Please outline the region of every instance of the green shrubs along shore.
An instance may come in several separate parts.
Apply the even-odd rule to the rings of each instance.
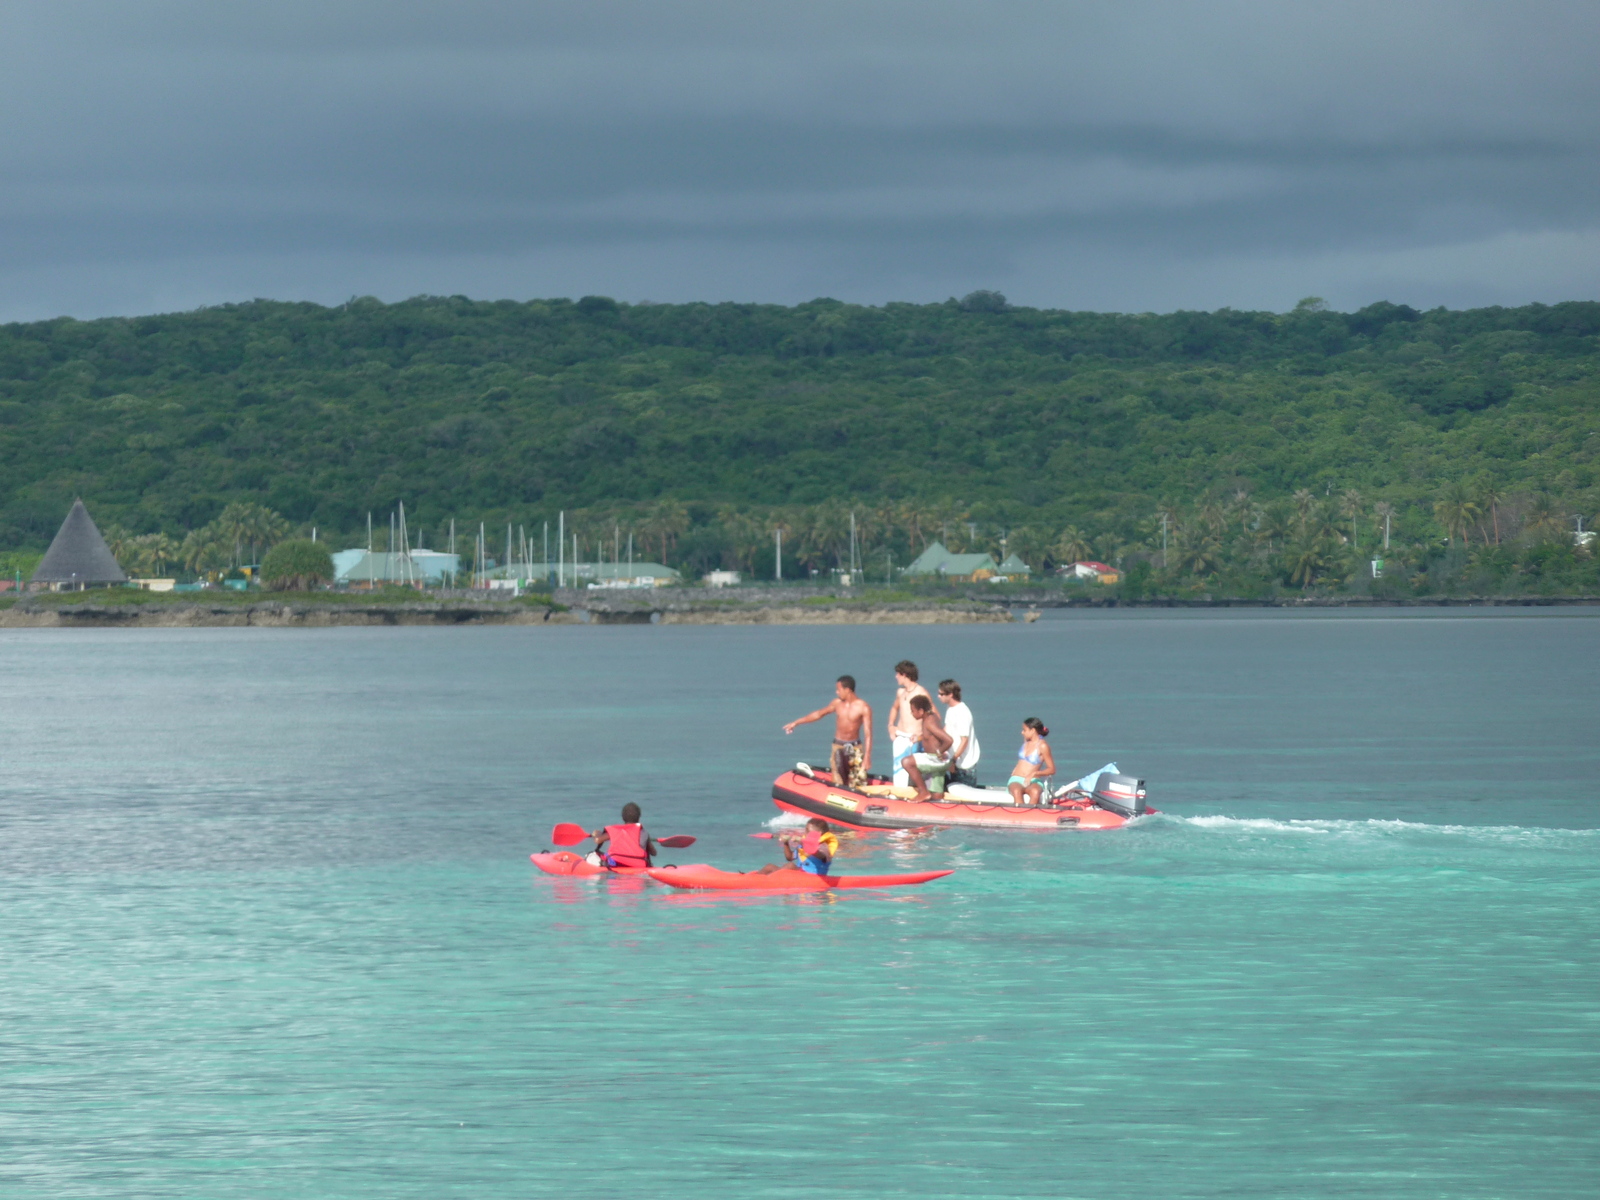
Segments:
[[[0,551],[42,551],[75,495],[82,495],[113,546],[143,573],[216,572],[316,527],[323,546],[365,545],[369,511],[382,549],[390,514],[404,501],[413,538],[441,548],[453,517],[464,550],[484,524],[491,553],[500,558],[508,522],[542,554],[543,522],[564,511],[584,559],[621,553],[631,532],[636,555],[697,572],[722,566],[772,576],[774,528],[785,528],[785,574],[804,577],[847,564],[851,512],[867,578],[884,578],[937,537],[951,549],[1017,553],[1037,569],[1088,557],[1120,565],[1127,593],[1224,594],[1353,590],[1410,593],[1596,591],[1595,558],[1572,543],[1576,517],[1588,528],[1600,506],[1600,302],[1424,313],[1386,302],[1344,315],[1307,301],[1291,313],[1092,314],[1013,308],[991,293],[935,305],[624,305],[598,297],[521,303],[426,297],[388,306],[368,298],[334,308],[262,301],[166,316],[0,326]],[[1388,525],[1385,575],[1370,577]]]

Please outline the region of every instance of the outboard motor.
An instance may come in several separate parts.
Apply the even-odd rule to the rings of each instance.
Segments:
[[[1147,812],[1145,782],[1130,775],[1103,773],[1096,782],[1092,796],[1095,805],[1129,818],[1140,816]]]

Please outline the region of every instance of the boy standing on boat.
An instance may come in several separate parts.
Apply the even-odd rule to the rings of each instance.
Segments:
[[[799,725],[815,722],[832,713],[837,721],[830,754],[830,768],[837,784],[858,790],[866,784],[866,775],[871,766],[872,739],[870,706],[856,694],[856,682],[853,676],[841,675],[836,682],[836,697],[830,704],[785,725],[783,730],[787,736]]]
[[[917,738],[922,724],[913,716],[909,707],[910,700],[917,695],[931,700],[925,687],[918,683],[919,671],[914,661],[902,660],[894,669],[898,689],[889,715],[888,728],[892,749],[894,783],[898,786],[909,786],[909,777],[900,765],[910,746]]]
[[[908,752],[900,761],[899,766],[903,768],[916,791],[915,800],[927,800],[933,797],[926,785],[923,772],[940,772],[945,768],[946,756],[953,743],[931,701],[923,694],[911,698],[907,705],[918,724],[917,741],[911,744]]]

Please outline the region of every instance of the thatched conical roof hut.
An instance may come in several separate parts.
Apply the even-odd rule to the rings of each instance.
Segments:
[[[32,582],[56,585],[78,585],[123,583],[128,580],[80,499],[74,503],[56,536],[32,577]]]

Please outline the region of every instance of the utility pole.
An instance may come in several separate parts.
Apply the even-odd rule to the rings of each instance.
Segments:
[[[564,522],[564,509],[558,515],[558,587],[565,587],[565,545]]]
[[[1167,539],[1168,515],[1164,510],[1160,515],[1162,527],[1162,551],[1163,569],[1167,568]]]
[[[781,527],[775,530],[776,558],[775,581],[781,582],[782,576],[782,530]]]

